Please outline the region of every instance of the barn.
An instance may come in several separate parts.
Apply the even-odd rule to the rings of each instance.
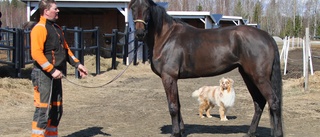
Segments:
[[[125,27],[125,23],[127,20],[127,5],[131,0],[89,0],[91,1],[85,0],[56,0],[58,6],[60,11],[59,16],[59,20],[56,22],[60,25],[70,27],[78,26],[85,29],[89,29],[93,28],[97,26],[106,32],[111,32],[112,29],[117,28],[121,31],[124,31]],[[38,0],[21,0],[27,4],[28,21],[37,21],[39,17],[38,6]]]
[[[133,22],[129,11],[127,7],[130,0],[66,0],[56,0],[58,6],[60,11],[59,16],[57,23],[62,26],[69,28],[79,27],[83,29],[92,29],[99,26],[99,36],[102,37],[106,33],[111,33],[113,29],[118,29],[119,32],[124,32],[128,29],[133,30]],[[246,20],[242,19],[242,17],[232,16],[224,16],[220,14],[213,14],[207,11],[168,11],[167,13],[175,18],[179,18],[184,21],[196,27],[208,29],[227,26],[234,25],[243,25],[248,24]],[[39,0],[21,0],[27,4],[27,13],[28,21],[33,21],[37,22],[39,18],[38,5]],[[100,38],[99,41],[100,45],[104,47],[108,47],[110,40],[104,38]],[[164,2],[157,3],[166,8],[168,5],[168,3]],[[141,51],[138,51],[139,57],[137,58],[141,59]],[[72,44],[73,40],[68,40],[68,44]],[[85,38],[91,36],[85,36],[84,40]]]
[[[84,29],[89,29],[93,28],[98,25],[102,31],[100,32],[110,33],[112,29],[116,28],[120,31],[124,31],[129,19],[129,13],[127,7],[130,0],[89,0],[91,1],[83,0],[56,0],[60,11],[59,19],[57,23],[63,26],[71,27],[78,26]],[[247,24],[247,20],[243,19],[238,16],[223,16],[220,14],[212,14],[208,11],[168,11],[168,14],[176,18],[179,18],[192,25],[196,27],[209,29],[213,28],[214,24],[219,24],[219,26],[223,27],[225,26]],[[38,0],[21,0],[27,4],[28,21],[37,21],[39,17],[38,8]],[[167,7],[169,3],[163,2],[158,3],[162,6]]]

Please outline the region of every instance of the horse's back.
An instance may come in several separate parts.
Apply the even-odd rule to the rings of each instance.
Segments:
[[[278,50],[276,43],[272,37],[266,32],[260,29],[250,26],[243,25],[237,26],[224,27],[216,29],[208,30],[211,34],[207,41],[211,41],[206,46],[213,48],[204,48],[204,50],[211,49],[210,53],[217,54],[211,57],[216,61],[212,64],[216,64],[217,61],[220,65],[225,65],[227,68],[236,64],[237,64],[243,68],[250,70],[256,69],[258,71],[263,69],[267,69],[271,70],[272,64],[277,54]],[[218,59],[213,58],[218,58]]]
[[[273,68],[272,68],[275,60],[278,60],[279,56],[278,46],[272,36],[270,35],[266,32],[260,29],[249,26],[243,26],[245,25],[241,26],[235,27],[235,40],[239,48],[238,47],[239,57],[239,63],[242,68],[243,69],[248,73],[252,75],[258,75],[262,77],[264,76],[269,77]]]
[[[207,46],[208,48],[204,48],[204,50],[211,49],[218,52],[210,52],[213,53],[219,53],[221,56],[223,53],[230,54],[231,51],[235,56],[240,58],[243,57],[255,58],[258,57],[264,58],[266,56],[274,56],[274,52],[277,52],[278,48],[276,43],[270,34],[260,29],[254,27],[243,25],[238,26],[231,26],[208,30],[197,30],[203,33],[197,37],[202,37],[201,39],[203,42],[204,47]]]
[[[241,26],[233,26],[220,29],[222,30],[218,30],[216,31],[221,31],[219,35],[222,35],[227,38],[231,47],[232,45],[234,49],[235,47],[239,53],[243,55],[247,55],[264,58],[266,56],[274,56],[274,52],[277,52],[278,48],[276,43],[272,37],[272,36],[267,33],[267,32],[257,28],[249,26],[243,25],[239,25]]]

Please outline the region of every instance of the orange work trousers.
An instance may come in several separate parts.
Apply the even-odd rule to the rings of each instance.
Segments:
[[[62,86],[61,79],[52,79],[51,75],[37,68],[32,69],[31,77],[34,88],[34,102],[35,110],[32,123],[32,132],[31,137],[48,137],[46,136],[54,137],[58,137],[58,127],[62,114],[63,111],[62,106]]]

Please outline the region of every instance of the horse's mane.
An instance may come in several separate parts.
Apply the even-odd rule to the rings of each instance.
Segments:
[[[149,0],[150,8],[150,18],[151,18],[149,23],[152,23],[148,25],[153,25],[150,27],[154,28],[157,34],[160,34],[163,26],[163,21],[168,23],[170,25],[174,24],[173,23],[173,22],[180,23],[185,25],[186,23],[182,21],[179,19],[175,19],[169,15],[168,15],[166,11],[162,6],[158,5],[151,0]]]

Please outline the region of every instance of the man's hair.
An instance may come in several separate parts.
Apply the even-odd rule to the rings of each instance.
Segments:
[[[56,3],[55,0],[40,0],[39,5],[38,4],[40,15],[43,15],[44,14],[44,10],[46,9],[50,9],[51,8],[51,4]]]

